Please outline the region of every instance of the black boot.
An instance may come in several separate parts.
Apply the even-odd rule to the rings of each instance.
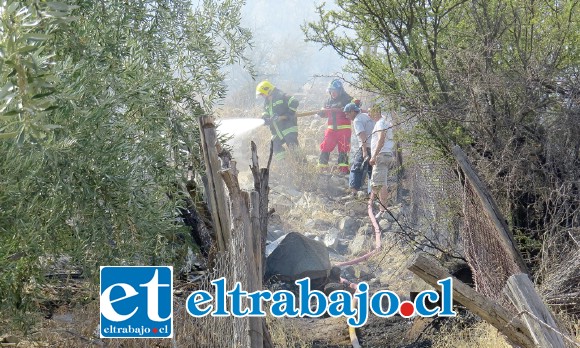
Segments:
[[[338,161],[339,171],[344,174],[348,174],[349,173],[348,154],[349,153],[343,152],[339,152]]]
[[[321,152],[318,163],[320,167],[321,166],[328,166],[328,164],[330,156],[330,152]]]

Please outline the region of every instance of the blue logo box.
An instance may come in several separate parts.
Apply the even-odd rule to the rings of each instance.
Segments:
[[[100,338],[171,338],[173,334],[173,268],[169,266],[102,266],[100,270]]]

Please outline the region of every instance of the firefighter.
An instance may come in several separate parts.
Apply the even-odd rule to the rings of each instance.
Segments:
[[[338,145],[338,163],[339,171],[344,174],[349,174],[348,154],[350,150],[351,126],[351,121],[342,109],[354,99],[346,93],[340,80],[334,79],[329,85],[327,90],[329,94],[329,98],[326,102],[323,109],[319,112],[319,116],[324,117],[328,119],[323,141],[320,145],[320,155],[318,163],[319,167],[324,168],[328,167],[330,154]]]
[[[256,88],[256,96],[261,95],[264,99],[264,109],[262,116],[265,125],[269,127],[272,135],[273,149],[276,159],[283,159],[285,155],[284,143],[289,149],[298,146],[298,131],[296,113],[299,104],[298,100],[293,97],[286,94],[271,83],[265,80],[259,83]]]

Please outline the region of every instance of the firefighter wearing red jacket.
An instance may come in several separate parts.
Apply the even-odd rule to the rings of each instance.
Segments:
[[[333,80],[327,89],[330,96],[325,104],[323,109],[319,112],[319,116],[324,117],[328,119],[323,141],[320,145],[320,155],[318,163],[319,167],[328,167],[330,154],[338,145],[338,165],[340,173],[349,174],[348,154],[350,150],[351,128],[351,121],[344,112],[343,110],[346,105],[352,102],[353,98],[345,92],[341,80]]]

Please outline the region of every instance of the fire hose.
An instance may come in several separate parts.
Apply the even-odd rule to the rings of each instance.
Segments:
[[[316,110],[312,111],[308,111],[296,113],[296,117],[302,117],[314,115],[320,112],[320,110]]]
[[[375,247],[369,252],[352,260],[338,263],[334,266],[344,266],[356,264],[366,260],[380,251],[382,245],[381,242],[381,231],[372,210],[372,205],[374,198],[374,194],[372,191],[368,203],[368,212],[375,234]],[[355,328],[349,325],[348,329],[349,335],[353,348],[359,348],[361,347],[357,336]],[[296,113],[296,117],[304,117],[318,114],[321,110],[315,110],[313,111],[308,111]],[[352,289],[357,290],[357,284],[349,281],[341,277],[340,282]],[[356,297],[354,301],[358,301]]]
[[[372,256],[380,251],[382,245],[381,242],[381,233],[379,224],[377,222],[372,209],[372,205],[374,198],[374,192],[371,192],[368,203],[368,214],[372,223],[375,234],[375,245],[374,249],[364,255],[349,261],[338,263],[334,266],[344,266],[356,264],[366,260]],[[349,325],[348,329],[349,335],[353,348],[359,348],[361,347],[357,336],[355,328]],[[345,285],[352,289],[357,290],[357,284],[349,281],[341,277],[340,282]],[[355,307],[356,305],[356,301],[359,299],[355,297],[354,302]]]

